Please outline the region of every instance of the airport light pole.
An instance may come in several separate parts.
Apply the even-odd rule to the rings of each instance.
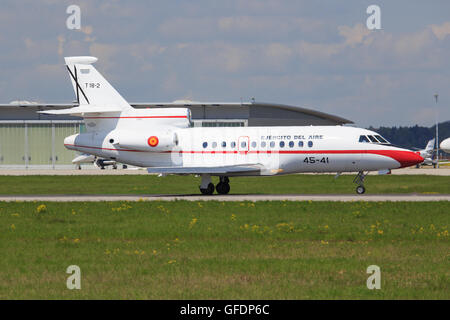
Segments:
[[[439,143],[438,126],[438,119],[437,114],[438,110],[437,106],[438,100],[438,93],[435,93],[434,96],[436,104],[436,162],[437,160],[436,167],[438,170],[439,166]]]

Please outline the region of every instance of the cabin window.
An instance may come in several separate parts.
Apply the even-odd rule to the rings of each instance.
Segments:
[[[252,148],[256,148],[257,144],[254,140],[251,144]]]
[[[270,147],[273,148],[275,147],[275,142],[273,141],[270,142]]]
[[[232,147],[230,148],[235,148],[236,147],[236,143],[234,142],[235,141],[231,142],[230,146]]]
[[[308,141],[308,147],[312,147],[313,146],[313,142],[312,141]]]
[[[294,142],[292,141],[289,142],[289,147],[292,148],[294,147]]]
[[[244,141],[241,142],[241,147],[244,148],[247,146],[247,143]]]
[[[261,147],[264,148],[266,147],[266,142],[264,141],[261,142]]]
[[[364,143],[369,143],[369,141],[368,139],[365,135],[361,135],[359,138],[359,142]]]
[[[207,148],[208,144],[209,143],[205,142],[203,144],[203,148]]]
[[[223,140],[222,144],[221,144],[223,148],[226,148],[226,142],[224,141]]]
[[[299,141],[298,144],[298,146],[302,148],[304,145],[303,141]]]
[[[285,142],[284,141],[280,141],[279,145],[281,149],[282,148],[285,146]]]
[[[372,143],[378,143],[378,142],[374,136],[370,135],[368,135],[368,137]]]
[[[212,144],[212,148],[216,148],[217,146],[217,142],[213,142]]]

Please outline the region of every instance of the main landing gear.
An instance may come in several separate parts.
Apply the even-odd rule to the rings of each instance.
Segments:
[[[368,172],[365,175],[363,171],[360,171],[356,177],[354,178],[353,182],[359,185],[358,186],[356,189],[356,193],[359,194],[363,194],[365,193],[364,180]]]
[[[230,190],[229,179],[230,178],[226,177],[221,176],[220,178],[220,182],[216,185],[216,191],[220,194],[228,194]]]
[[[214,187],[214,185],[211,181],[211,176],[207,174],[202,174],[201,177],[202,178],[200,187],[199,187],[202,194],[207,195],[212,195],[215,189],[219,194],[228,194],[230,190],[229,179],[228,177],[222,176],[221,175],[220,180],[218,184]]]

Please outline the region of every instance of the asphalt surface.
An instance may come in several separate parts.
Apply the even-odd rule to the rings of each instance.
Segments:
[[[213,195],[209,196],[197,195],[105,195],[16,195],[0,196],[0,201],[20,201],[31,202],[35,201],[74,202],[80,202],[85,201],[90,202],[113,201],[173,201],[177,200],[196,201],[257,201],[337,201],[345,202],[362,201],[391,201],[395,202],[400,201],[450,201],[450,194],[378,194],[374,195],[338,194],[284,195],[264,195],[256,194],[232,195]]]

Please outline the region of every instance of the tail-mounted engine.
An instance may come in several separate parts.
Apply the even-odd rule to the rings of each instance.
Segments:
[[[153,151],[157,152],[166,151],[170,151],[178,145],[178,138],[175,132],[171,130],[156,129],[154,130],[144,132],[140,131],[132,131],[116,130],[111,132],[106,138],[105,142],[109,143],[118,149],[128,149],[144,151]]]

